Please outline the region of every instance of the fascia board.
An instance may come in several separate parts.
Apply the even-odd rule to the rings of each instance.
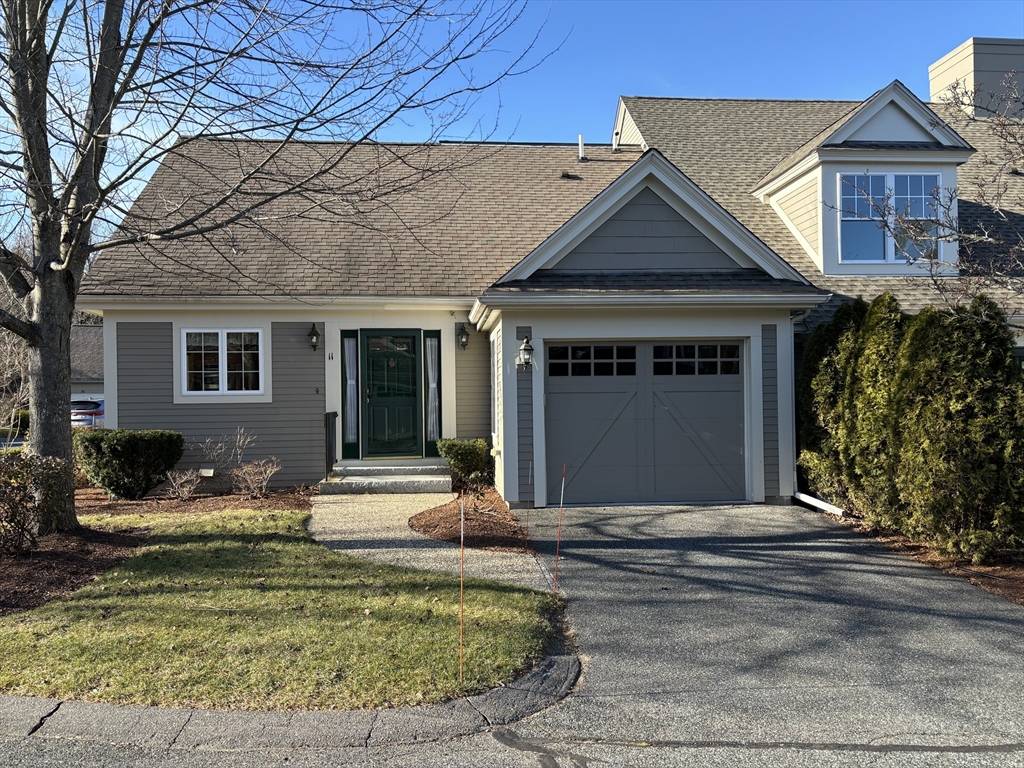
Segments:
[[[392,297],[346,296],[310,297],[221,297],[212,296],[182,297],[168,297],[110,296],[86,295],[77,297],[76,303],[79,307],[100,310],[106,308],[122,310],[139,310],[154,309],[157,305],[162,310],[195,310],[198,304],[205,309],[249,309],[258,308],[270,311],[291,311],[304,308],[334,308],[363,307],[378,308],[382,310],[468,310],[474,305],[475,297]]]
[[[959,165],[967,162],[975,150],[971,149],[963,152],[893,149],[873,149],[827,148],[815,150],[820,162],[843,161],[851,161],[862,162],[866,160],[876,160],[888,163],[897,162],[905,162],[943,164],[955,164]]]
[[[560,293],[546,294],[542,296],[530,295],[484,296],[479,300],[488,307],[498,309],[608,308],[641,309],[656,307],[737,308],[787,307],[795,309],[812,308],[829,300],[833,294],[796,294],[705,292],[681,295],[647,292],[625,294],[609,294],[587,295]]]
[[[820,160],[814,151],[797,164],[776,178],[754,189],[751,193],[763,203],[767,203],[769,198],[793,182],[806,174],[819,164]]]
[[[969,144],[952,129],[937,115],[901,83],[897,80],[872,97],[871,102],[849,121],[821,142],[821,144],[840,143],[855,133],[890,103],[894,103],[906,111],[918,124],[922,128],[937,139],[942,145],[969,148]]]
[[[611,144],[614,150],[619,144],[616,134],[621,138],[621,132],[627,110],[625,106],[623,97],[619,96],[611,140]]]
[[[759,267],[775,278],[793,280],[807,284],[806,278],[777,255],[719,204],[683,174],[657,151],[648,151],[629,169],[600,193],[577,214],[498,280],[497,284],[527,278],[536,271],[557,262],[593,232],[653,177],[690,208],[717,233],[721,233],[732,244]],[[690,221],[700,231],[701,221]],[[716,234],[702,231],[705,236]]]

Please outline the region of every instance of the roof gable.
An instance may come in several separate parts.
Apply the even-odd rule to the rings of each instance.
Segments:
[[[928,141],[946,147],[970,149],[970,145],[898,80],[894,80],[891,84],[868,98],[863,105],[841,120],[828,136],[821,142],[821,146],[836,146],[848,141],[866,140],[887,141]],[[887,129],[896,130],[904,134],[912,130],[914,138],[905,139],[900,136],[885,135]]]
[[[555,268],[632,201],[643,193],[642,199],[651,200],[644,191],[649,190],[663,203],[668,206],[698,234],[712,244],[738,268],[758,269],[777,279],[786,279],[806,283],[800,273],[778,256],[656,150],[650,150],[563,226],[557,230],[499,280],[498,284],[528,278],[539,270]],[[727,264],[716,257],[719,270]],[[685,261],[679,261],[676,269],[685,269]],[[658,264],[657,269],[671,268]]]
[[[793,175],[802,173],[816,161],[816,154],[821,151],[855,148],[862,149],[875,147],[892,150],[907,149],[919,150],[923,149],[973,151],[972,146],[898,80],[894,80],[891,84],[855,106],[783,159],[759,181],[752,191],[754,195],[760,197],[792,180]]]

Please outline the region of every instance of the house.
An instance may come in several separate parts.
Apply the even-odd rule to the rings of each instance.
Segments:
[[[204,206],[245,177],[258,182],[232,202],[232,224],[195,239],[146,238],[100,254],[81,290],[80,305],[103,312],[108,427],[177,429],[192,441],[246,427],[261,437],[257,451],[280,459],[282,484],[317,482],[334,466],[429,464],[439,436],[491,439],[499,493],[514,506],[725,501],[787,501],[795,489],[795,365],[799,335],[833,311],[838,302],[891,290],[911,312],[938,300],[941,282],[957,280],[959,254],[955,242],[917,242],[926,270],[902,257],[863,201],[887,189],[904,208],[923,211],[981,168],[992,139],[977,125],[961,134],[942,118],[940,105],[925,103],[896,80],[862,102],[620,98],[610,146],[508,144],[368,145],[193,140],[168,157],[137,200],[122,232],[148,231],[171,215],[203,215]],[[1024,41],[973,39],[932,67],[934,90],[960,77],[983,84],[1024,57]],[[271,200],[254,216],[245,212],[256,195]],[[961,195],[961,217],[981,210]]]
[[[102,395],[104,391],[103,380],[104,365],[103,330],[101,325],[74,324],[71,328],[70,344],[71,368],[71,389],[73,395],[82,394]]]

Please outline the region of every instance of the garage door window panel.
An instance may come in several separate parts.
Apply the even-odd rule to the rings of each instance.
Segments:
[[[636,376],[636,345],[606,345],[592,345],[554,346],[548,348],[548,376],[553,377],[592,377]]]

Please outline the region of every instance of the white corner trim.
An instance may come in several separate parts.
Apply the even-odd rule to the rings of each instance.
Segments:
[[[116,313],[104,312],[103,333],[104,355],[104,426],[113,429],[118,428],[118,371],[117,326]]]
[[[536,271],[557,262],[587,237],[652,181],[660,182],[674,198],[665,201],[688,219],[695,228],[721,247],[723,237],[727,244],[776,279],[786,279],[809,284],[802,274],[787,263],[657,151],[650,150],[592,200],[580,211],[496,282],[500,283],[527,278]]]

